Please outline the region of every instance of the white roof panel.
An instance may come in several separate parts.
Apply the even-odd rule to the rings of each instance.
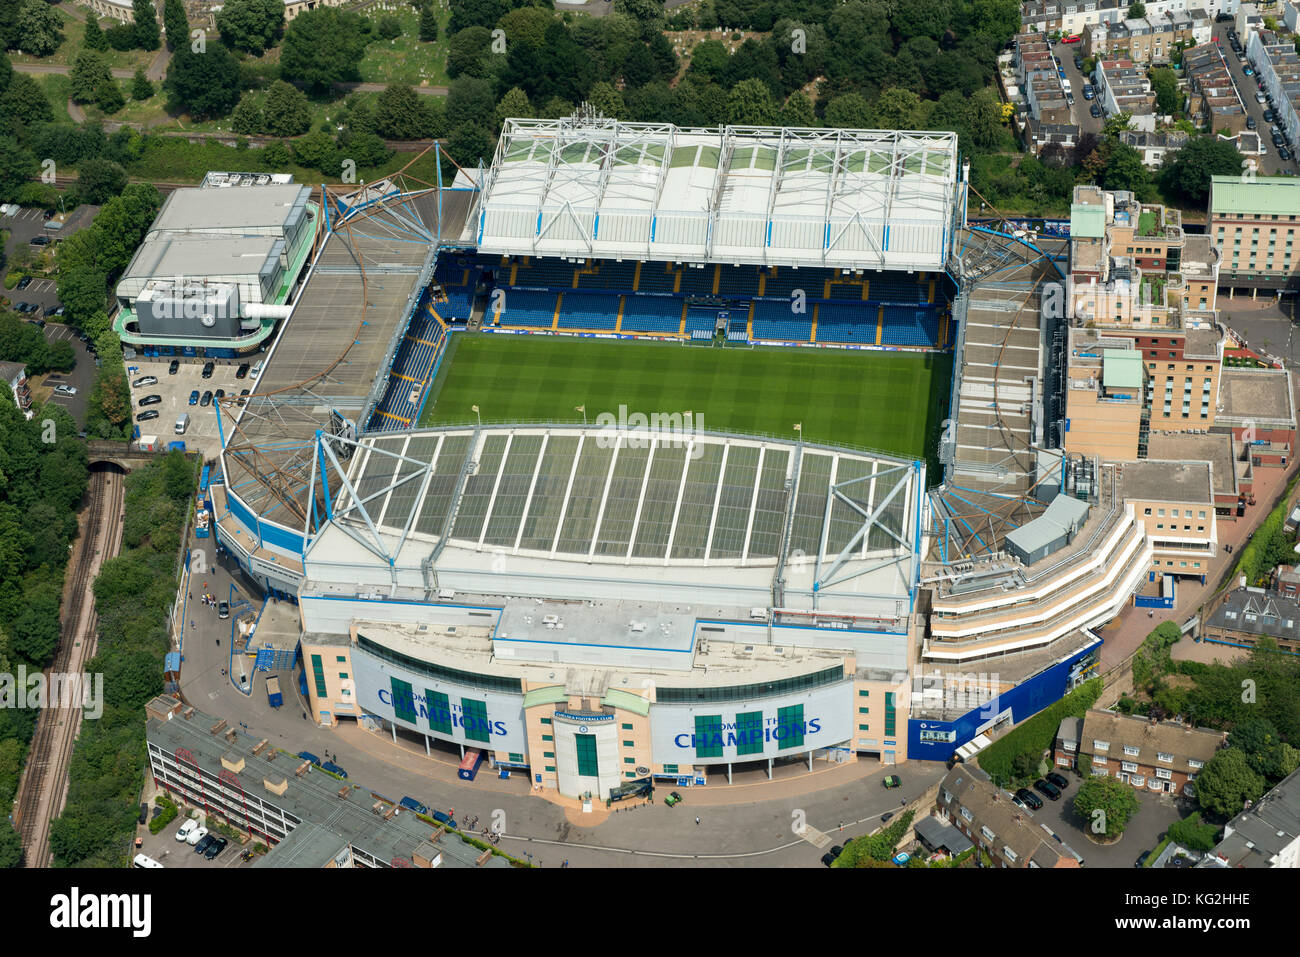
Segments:
[[[602,118],[575,117],[561,120],[507,120],[467,238],[487,253],[656,260],[928,270],[943,268],[959,205],[956,135],[950,133],[745,127],[685,129],[663,124],[628,124]]]

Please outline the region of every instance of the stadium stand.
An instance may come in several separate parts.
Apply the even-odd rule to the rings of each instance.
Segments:
[[[899,345],[933,346],[938,341],[938,315],[932,307],[920,308],[913,307],[885,306],[883,310],[883,341],[890,344]]]
[[[831,277],[833,271],[824,269],[798,269],[783,267],[774,275],[769,273],[763,291],[763,297],[778,297],[788,300],[794,291],[801,289],[809,299],[820,298],[824,287],[825,280]]]
[[[578,288],[585,289],[625,292],[633,291],[636,263],[606,261],[599,264],[598,270],[594,272],[579,272]]]
[[[498,278],[499,285],[511,284],[519,288],[564,290],[572,288],[575,265],[561,260],[534,258],[526,265],[522,262],[518,263],[512,280],[510,266],[502,270]]]
[[[499,318],[499,324],[537,328],[550,328],[554,322],[557,300],[557,293],[522,289],[509,289],[505,291],[504,306]]]
[[[620,296],[598,293],[570,291],[564,294],[560,309],[558,327],[566,329],[587,329],[614,330],[617,322]]]
[[[717,309],[713,307],[698,307],[687,309],[686,328],[687,332],[692,334],[697,331],[707,332],[710,338],[714,334],[717,324]]]
[[[653,262],[647,262],[642,265],[639,281],[635,289],[640,292],[662,292],[673,293],[676,281],[676,270],[669,264]]]
[[[878,308],[873,305],[864,306],[829,303],[823,303],[818,306],[817,315],[818,322],[817,335],[819,341],[849,343],[867,343],[874,344],[876,340],[878,321],[877,314]]]
[[[422,397],[430,382],[435,361],[445,333],[443,326],[426,308],[418,308],[395,357],[385,393],[371,419],[369,430],[386,431],[410,428],[414,425]]]
[[[623,316],[621,327],[622,331],[654,332],[678,334],[681,325],[682,309],[682,300],[675,297],[629,295],[624,297]]]
[[[715,268],[712,264],[701,268],[683,268],[680,289],[681,295],[694,296],[713,296],[713,287],[715,275]]]
[[[872,273],[869,277],[869,298],[874,302],[925,302],[927,297],[927,289],[917,282],[889,277]]]
[[[809,342],[811,337],[811,314],[798,315],[792,312],[789,302],[760,300],[754,303],[753,324],[753,339]]]

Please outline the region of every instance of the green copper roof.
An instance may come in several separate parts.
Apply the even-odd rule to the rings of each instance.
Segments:
[[[650,701],[640,695],[618,689],[608,689],[606,694],[602,701],[603,704],[643,716],[649,715]]]
[[[1212,177],[1210,200],[1210,215],[1226,213],[1262,215],[1300,215],[1300,178],[1290,177],[1257,177],[1250,181],[1244,181],[1240,175],[1217,175]]]
[[[1100,238],[1104,237],[1105,221],[1105,210],[1103,206],[1084,204],[1072,204],[1070,222],[1071,236],[1081,238]]]
[[[1140,389],[1142,385],[1142,376],[1143,370],[1141,354],[1134,350],[1120,350],[1108,349],[1103,351],[1103,385],[1108,389]]]

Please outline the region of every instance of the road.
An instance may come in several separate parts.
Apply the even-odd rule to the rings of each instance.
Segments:
[[[1082,91],[1084,84],[1091,83],[1091,79],[1083,75],[1075,65],[1073,58],[1076,50],[1083,44],[1058,44],[1053,48],[1056,55],[1066,73],[1066,77],[1070,81],[1075,102],[1071,108],[1072,121],[1079,126],[1081,134],[1100,134],[1105,119],[1092,117],[1090,113],[1090,106],[1097,101],[1084,99]]]
[[[233,564],[213,557],[211,539],[190,543],[203,554],[205,573],[192,572],[179,597],[187,603],[181,688],[184,699],[205,712],[248,725],[249,732],[289,751],[330,752],[349,773],[351,781],[393,796],[412,795],[433,807],[456,808],[458,819],[477,814],[482,826],[503,815],[502,851],[552,867],[567,859],[572,867],[740,867],[817,867],[825,850],[878,828],[882,813],[899,811],[901,801],[913,801],[946,773],[942,764],[916,762],[897,769],[903,783],[898,790],[886,790],[879,784],[886,770],[871,760],[834,767],[818,761],[812,774],[799,764],[779,768],[776,781],[766,781],[760,771],[728,787],[724,773],[706,787],[679,789],[686,801],[673,810],[663,805],[664,788],[657,789],[658,803],[620,806],[616,813],[601,806],[584,815],[576,802],[553,801],[531,794],[526,776],[515,774],[505,781],[485,771],[471,784],[456,779],[459,754],[438,749],[428,758],[422,746],[365,731],[347,720],[331,731],[304,719],[296,674],[280,673],[286,704],[279,710],[269,708],[259,675],[246,695],[222,670],[240,675],[240,665],[231,659],[232,619],[220,621],[215,610],[188,598],[206,591],[229,600],[232,586],[250,599],[256,594]],[[793,832],[799,814],[809,827],[802,835]],[[279,611],[296,619],[297,612],[290,604]]]
[[[1300,171],[1295,158],[1285,161],[1281,160],[1268,132],[1273,124],[1264,120],[1264,112],[1268,105],[1256,102],[1255,97],[1259,89],[1255,77],[1248,77],[1243,73],[1248,61],[1239,58],[1232,50],[1226,38],[1226,30],[1229,24],[1215,25],[1223,30],[1221,34],[1216,31],[1214,39],[1218,44],[1247,114],[1255,119],[1258,133],[1268,152],[1264,156],[1256,157],[1259,175],[1276,175],[1284,171],[1294,174]]]

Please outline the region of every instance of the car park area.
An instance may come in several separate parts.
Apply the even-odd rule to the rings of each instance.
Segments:
[[[242,389],[253,389],[255,379],[235,377],[244,360],[160,357],[154,358],[138,357],[127,361],[126,366],[131,388],[132,420],[139,428],[141,436],[156,436],[162,445],[174,441],[185,441],[187,450],[200,450],[206,455],[216,454],[218,447],[217,407],[223,407],[226,418],[222,428],[230,429]],[[190,417],[183,433],[175,433],[178,417],[186,414]],[[210,378],[203,378],[203,371],[210,366]],[[139,416],[157,412],[142,421]]]

